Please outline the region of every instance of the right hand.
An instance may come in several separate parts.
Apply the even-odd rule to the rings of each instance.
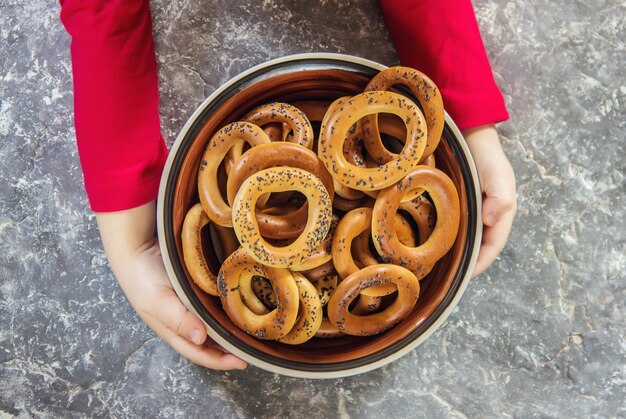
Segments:
[[[162,259],[158,243],[154,235],[155,217],[154,202],[126,211],[96,214],[97,219],[105,250],[115,276],[131,304],[140,316],[156,334],[183,356],[198,365],[217,370],[246,369],[247,363],[226,352],[208,337],[204,323],[187,309],[178,298],[168,279]]]

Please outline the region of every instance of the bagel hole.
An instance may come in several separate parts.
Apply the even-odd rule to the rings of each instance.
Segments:
[[[381,304],[378,311],[382,311],[388,308],[396,299],[398,295],[398,291],[394,291],[394,292],[388,295],[381,297]]]
[[[372,237],[370,233],[369,237],[368,244],[371,254],[376,258],[379,263],[383,263],[383,259],[382,258],[379,254],[377,250]]]
[[[427,199],[434,209],[435,208],[436,208],[435,204],[428,192],[424,192],[422,195],[423,197]],[[436,225],[437,221],[437,212],[435,211],[433,211],[432,218],[432,220],[430,220],[430,224],[433,229]]]
[[[382,143],[389,152],[394,153],[400,153],[404,147],[404,143],[406,139],[407,132],[405,122],[401,118],[394,114],[383,113],[378,115],[379,129],[381,136]]]
[[[257,275],[253,275],[251,280],[252,284],[252,288],[255,294],[261,303],[269,310],[274,310],[277,306],[276,300],[277,302],[276,294],[271,285],[271,282],[266,278],[262,276]]]
[[[226,165],[223,160],[218,167],[217,176],[218,186],[220,194],[224,202],[228,202],[227,195],[227,186],[228,176],[226,170]]]
[[[404,218],[410,226],[415,236],[415,239],[416,243],[420,243],[422,239],[422,236],[423,232],[421,232],[417,223],[410,213],[404,210],[400,209],[399,208],[398,213],[398,214]]]
[[[319,136],[321,129],[321,122],[319,121],[310,121],[314,134],[314,138],[319,138]],[[314,141],[313,151],[317,154],[317,149],[318,141]]]
[[[364,146],[361,136],[357,137],[355,147],[356,155],[351,159],[347,156],[350,152],[347,139],[356,132],[359,121],[351,126],[344,140],[342,150],[344,154],[351,164],[354,159],[354,164],[361,167],[365,165],[365,157],[367,153]]]
[[[284,239],[277,239],[265,238],[266,241],[273,246],[279,248],[288,246],[292,244],[298,238],[296,237],[292,238]]]
[[[218,255],[219,252],[223,255],[223,252],[215,231],[212,223],[207,223],[200,231],[200,238],[202,250],[202,254],[211,272],[216,276],[219,272],[222,261]],[[216,252],[216,243],[220,250]]]

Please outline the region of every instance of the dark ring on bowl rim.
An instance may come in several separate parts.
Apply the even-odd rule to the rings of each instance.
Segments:
[[[385,365],[402,356],[422,343],[447,317],[457,304],[467,285],[477,258],[478,250],[482,234],[481,205],[476,172],[471,156],[460,132],[446,112],[445,119],[444,135],[452,152],[462,168],[461,173],[467,189],[469,219],[467,240],[464,246],[460,265],[452,284],[441,303],[425,321],[404,338],[375,353],[354,360],[323,364],[295,362],[269,355],[240,341],[209,314],[187,280],[175,246],[167,246],[175,241],[172,221],[174,188],[184,158],[196,135],[210,114],[232,96],[254,83],[272,76],[297,70],[324,69],[342,69],[372,76],[386,67],[380,64],[357,57],[341,54],[312,53],[287,56],[258,65],[231,79],[206,99],[197,109],[182,129],[173,146],[164,169],[159,190],[157,219],[159,241],[167,273],[178,296],[189,309],[203,320],[207,326],[210,337],[229,351],[254,365],[269,371],[296,377],[319,378],[343,377],[369,371]]]

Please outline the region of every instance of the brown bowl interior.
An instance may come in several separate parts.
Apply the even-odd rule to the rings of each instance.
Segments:
[[[357,359],[377,352],[404,338],[424,322],[435,310],[445,297],[461,264],[463,245],[467,239],[468,223],[467,193],[462,174],[447,140],[444,137],[436,151],[437,167],[447,173],[456,185],[461,203],[461,216],[459,234],[453,247],[438,263],[431,273],[421,281],[420,298],[412,313],[403,321],[387,332],[372,337],[345,337],[334,339],[313,339],[301,345],[291,346],[272,341],[257,340],[236,327],[222,309],[219,298],[207,295],[194,284],[185,268],[186,279],[209,314],[242,343],[274,357],[296,362],[321,364],[342,362]],[[228,99],[214,112],[208,116],[185,156],[176,184],[174,193],[173,228],[178,257],[182,261],[181,229],[185,214],[198,200],[196,181],[197,172],[203,151],[208,140],[217,130],[226,124],[237,120],[255,106],[272,101],[290,102],[311,99],[333,100],[339,97],[361,93],[370,78],[355,72],[337,69],[303,70],[272,76],[249,86]]]

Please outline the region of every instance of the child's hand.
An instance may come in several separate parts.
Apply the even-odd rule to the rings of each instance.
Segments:
[[[115,276],[130,302],[140,316],[155,332],[161,338],[182,355],[194,363],[209,368],[218,370],[243,369],[247,366],[245,362],[226,352],[208,338],[204,324],[183,305],[173,290],[166,273],[157,241],[155,237],[155,204],[151,203],[130,210],[110,213],[97,213],[96,216],[105,250]]]
[[[482,215],[484,224],[482,242],[478,259],[473,276],[477,276],[485,271],[493,262],[504,246],[509,235],[516,211],[516,192],[515,177],[513,169],[502,149],[498,135],[493,125],[487,125],[467,130],[463,132],[477,168],[483,195],[483,202]]]

